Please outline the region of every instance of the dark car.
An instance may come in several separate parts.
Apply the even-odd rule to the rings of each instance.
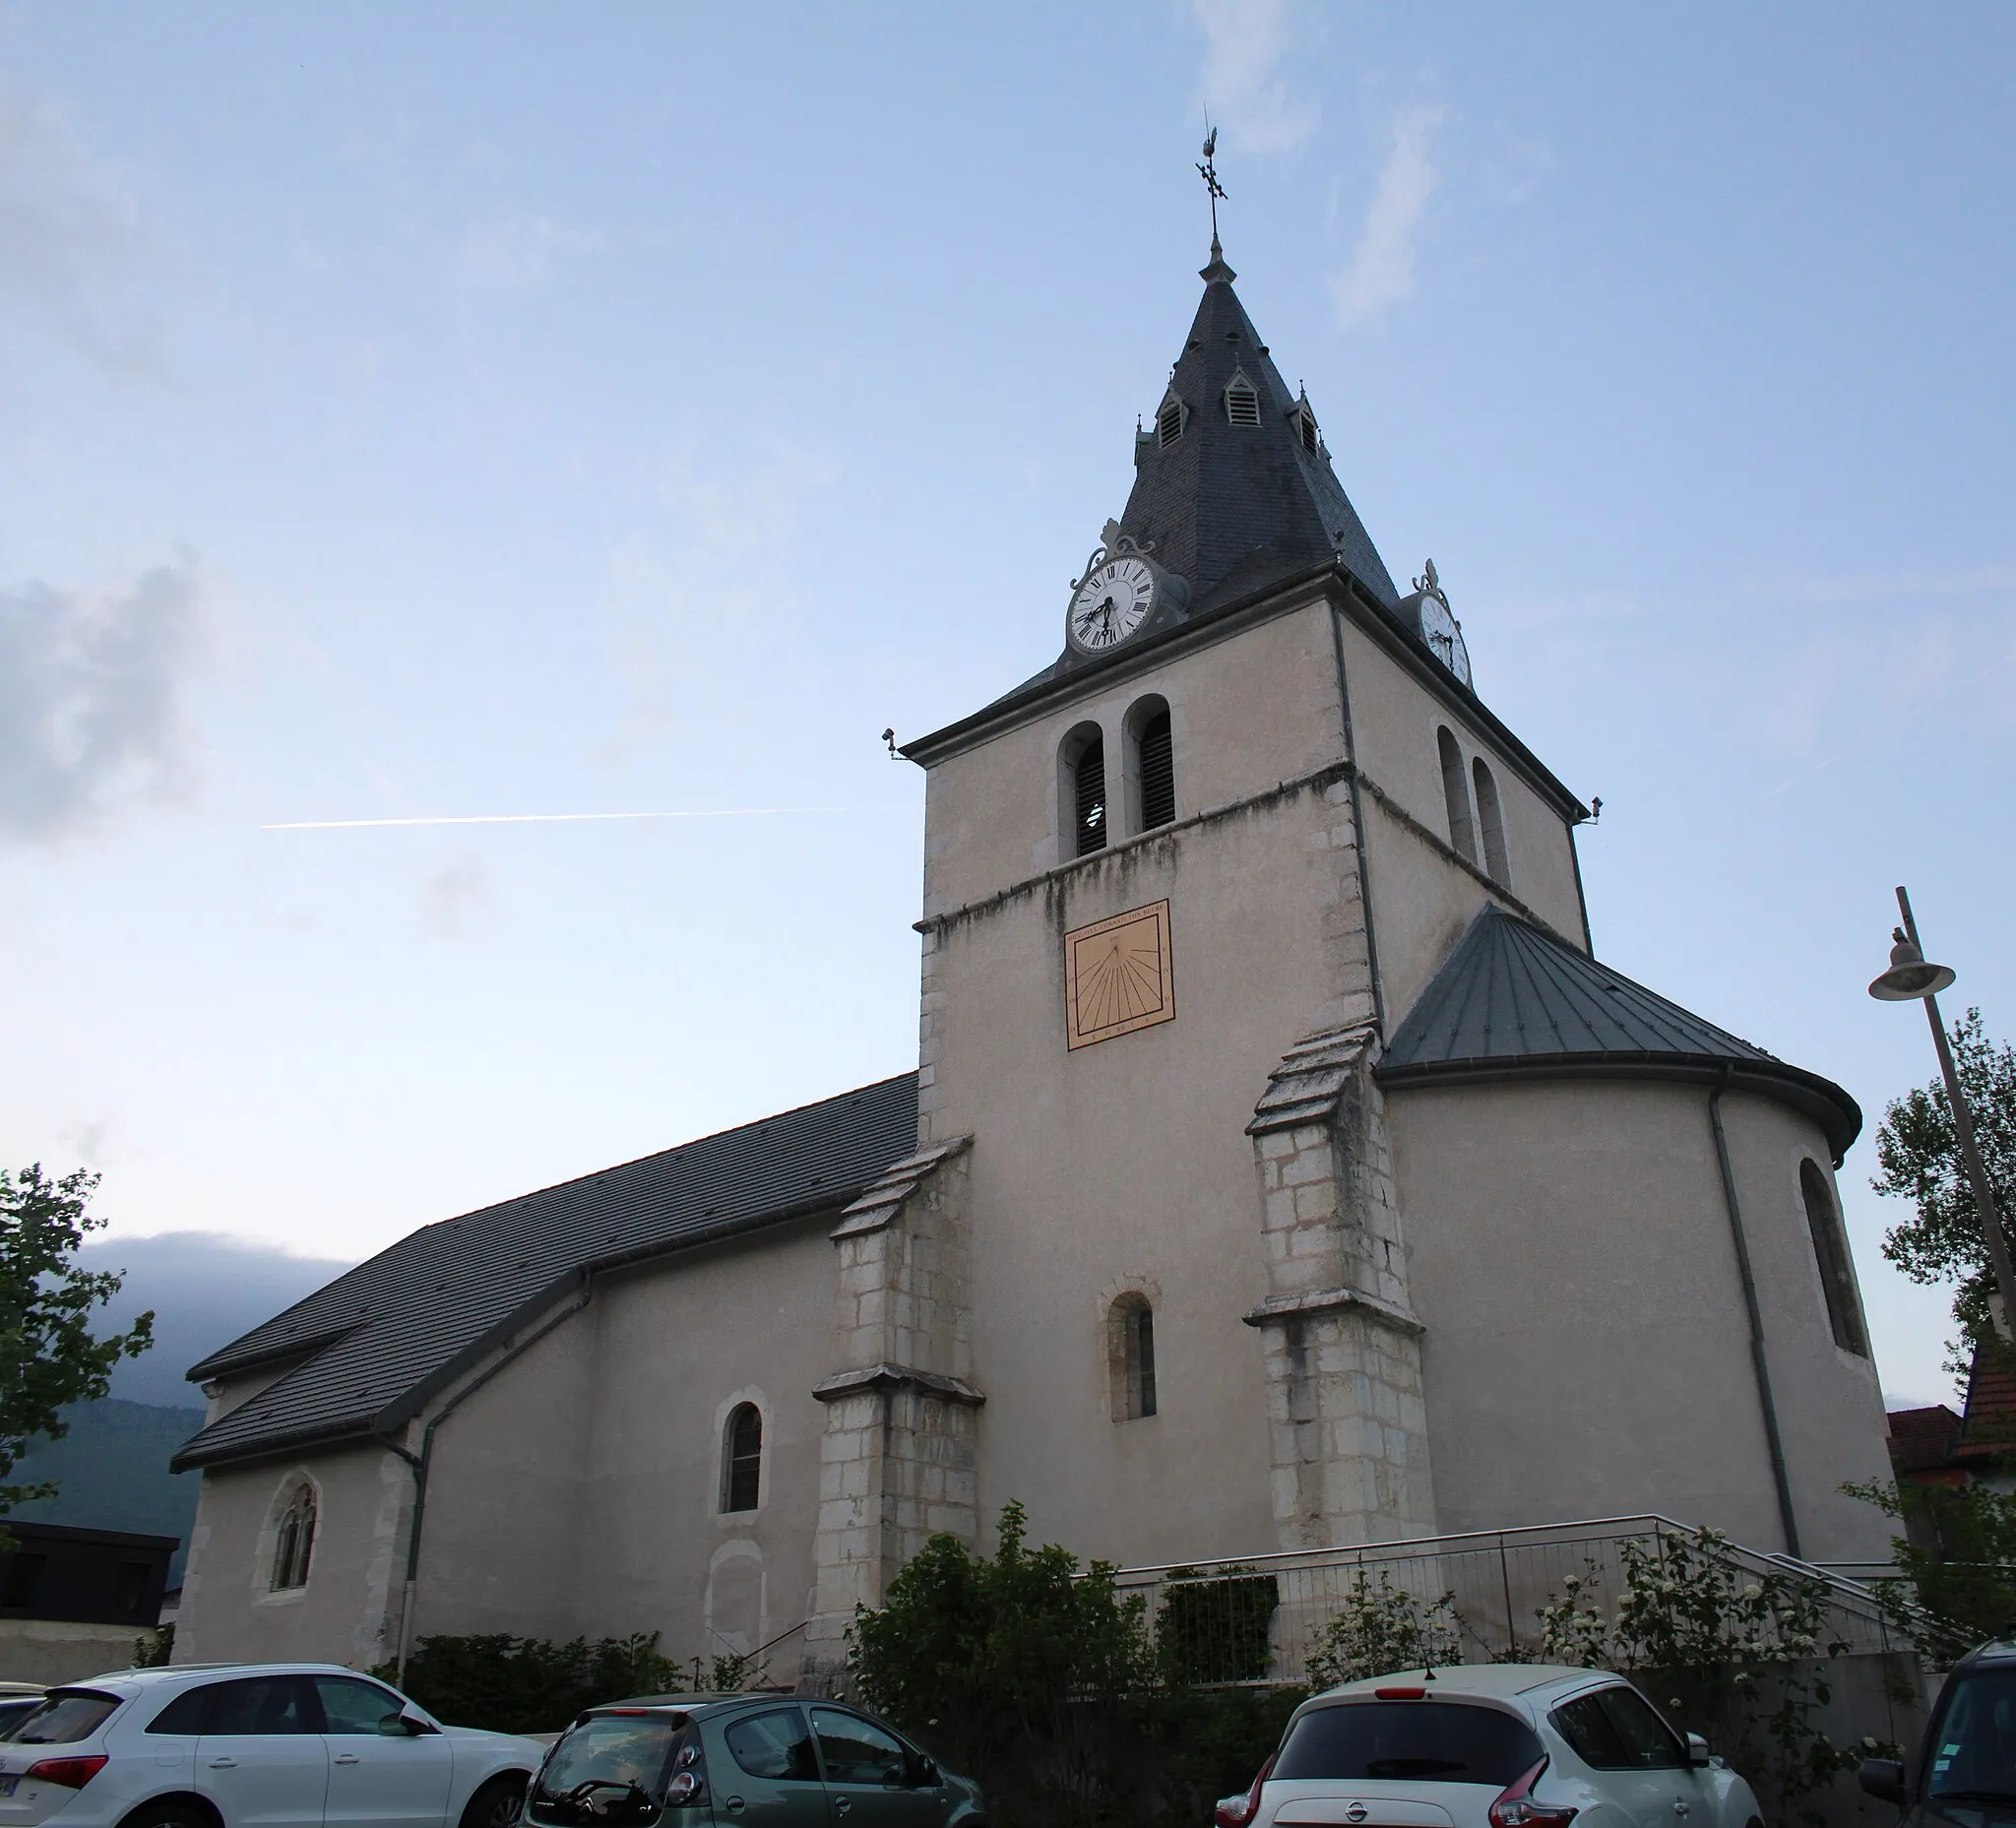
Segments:
[[[947,1772],[886,1724],[845,1704],[773,1695],[649,1696],[583,1712],[553,1745],[527,1795],[526,1822],[537,1828],[698,1828],[709,1822],[731,1828],[985,1828],[983,1799],[976,1784]]]
[[[1905,1807],[1905,1828],[1933,1828],[1934,1824],[1954,1823],[1963,1828],[1997,1828],[2016,1821],[2016,1642],[1997,1640],[1981,1646],[1959,1662],[1946,1678],[1917,1758],[1910,1767],[1895,1760],[1867,1760],[1860,1766],[1859,1781],[1865,1793]]]

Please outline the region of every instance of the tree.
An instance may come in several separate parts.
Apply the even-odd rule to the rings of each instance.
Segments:
[[[1843,1486],[1844,1491],[1873,1503],[1904,1526],[1905,1534],[1892,1537],[1893,1561],[1911,1587],[1908,1597],[1921,1611],[1891,1607],[1892,1616],[1917,1643],[1922,1655],[1943,1667],[1959,1652],[1985,1637],[2001,1634],[2016,1615],[2016,1496],[1979,1483],[1964,1487],[1875,1481]],[[1886,1582],[1881,1590],[1887,1600],[1893,1597],[1893,1584]]]
[[[1951,1345],[1950,1369],[1965,1377],[1975,1347],[1996,1340],[1989,1303],[1993,1281],[1967,1172],[1960,1156],[1950,1104],[1942,1082],[1936,1080],[1889,1103],[1876,1139],[1881,1173],[1870,1183],[1879,1194],[1909,1199],[1917,1215],[1893,1228],[1884,1238],[1883,1256],[1921,1285],[1955,1284],[1954,1314],[1963,1336]],[[1958,1077],[1972,1109],[1979,1147],[2006,1231],[2016,1216],[2016,1047],[1987,1040],[1979,1008],[1971,1008],[1950,1035]]]
[[[72,1259],[88,1233],[106,1224],[87,1211],[98,1175],[82,1169],[54,1181],[35,1164],[17,1175],[0,1168],[0,1481],[5,1481],[33,1439],[59,1437],[68,1430],[60,1413],[67,1404],[104,1397],[114,1364],[144,1353],[152,1344],[152,1311],[138,1316],[127,1331],[94,1338],[89,1327],[94,1313],[123,1286],[121,1273],[81,1270]],[[0,1482],[0,1514],[31,1499],[54,1494],[54,1484],[25,1485]]]

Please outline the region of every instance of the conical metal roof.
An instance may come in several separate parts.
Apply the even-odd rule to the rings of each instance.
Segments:
[[[1519,1077],[1652,1077],[1730,1085],[1792,1104],[1819,1124],[1839,1161],[1863,1121],[1858,1103],[1835,1083],[1779,1059],[1494,906],[1482,911],[1397,1030],[1376,1073],[1389,1089]]]

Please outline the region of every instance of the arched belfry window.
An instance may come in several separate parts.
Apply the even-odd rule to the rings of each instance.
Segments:
[[[1060,848],[1060,860],[1088,855],[1106,847],[1109,837],[1108,795],[1103,735],[1098,725],[1085,725],[1070,732],[1060,752],[1060,826],[1065,838]]]
[[[1232,424],[1238,426],[1258,426],[1261,422],[1260,396],[1256,386],[1241,370],[1237,370],[1226,387],[1224,395],[1228,419]]]
[[[721,1508],[724,1513],[756,1511],[760,1500],[763,1427],[761,1413],[755,1404],[745,1402],[734,1407],[724,1428]]]
[[[293,1486],[277,1524],[271,1584],[272,1591],[299,1589],[307,1584],[317,1526],[317,1496],[313,1483],[303,1479]]]
[[[1171,726],[1168,703],[1157,695],[1139,701],[1128,713],[1125,726],[1129,745],[1128,765],[1135,832],[1145,832],[1172,823],[1176,817]]]
[[[1509,865],[1500,799],[1492,772],[1481,756],[1473,760],[1476,808],[1484,865],[1491,878],[1502,886],[1510,887]]]
[[[1445,727],[1438,727],[1437,740],[1451,846],[1468,861],[1477,864],[1478,854],[1468,783],[1460,749],[1452,733]]]
[[[1833,1338],[1840,1349],[1867,1357],[1870,1351],[1844,1227],[1824,1173],[1809,1157],[1800,1164],[1800,1180],[1803,1202]]]
[[[1108,1350],[1113,1420],[1119,1421],[1149,1418],[1158,1413],[1154,1311],[1147,1297],[1136,1291],[1119,1295],[1108,1311]]]

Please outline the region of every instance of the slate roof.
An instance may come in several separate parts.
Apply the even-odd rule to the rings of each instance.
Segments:
[[[1893,1472],[1900,1475],[1946,1471],[1951,1465],[1961,1433],[1962,1418],[1949,1408],[1942,1405],[1887,1413],[1888,1450]]]
[[[1376,1072],[1391,1087],[1525,1076],[1645,1076],[1730,1084],[1791,1104],[1820,1124],[1838,1161],[1860,1129],[1861,1114],[1854,1100],[1836,1084],[1771,1055],[1496,907],[1481,912],[1397,1030]]]
[[[1289,418],[1296,403],[1232,288],[1233,271],[1217,257],[1203,272],[1207,286],[1168,386],[1188,410],[1182,434],[1163,447],[1150,429],[1137,444],[1137,476],[1119,526],[1151,548],[1157,562],[1189,581],[1192,616],[1312,564],[1338,559],[1390,610],[1399,602],[1392,579],[1325,455],[1305,451]],[[1246,427],[1229,422],[1224,391],[1240,372],[1260,394],[1260,425]]]
[[[297,1359],[271,1387],[200,1431],[174,1457],[175,1471],[381,1433],[402,1425],[437,1392],[518,1327],[579,1286],[590,1271],[641,1260],[822,1210],[838,1212],[916,1146],[916,1074],[910,1073],[421,1229],[194,1366],[186,1373],[193,1382]]]

